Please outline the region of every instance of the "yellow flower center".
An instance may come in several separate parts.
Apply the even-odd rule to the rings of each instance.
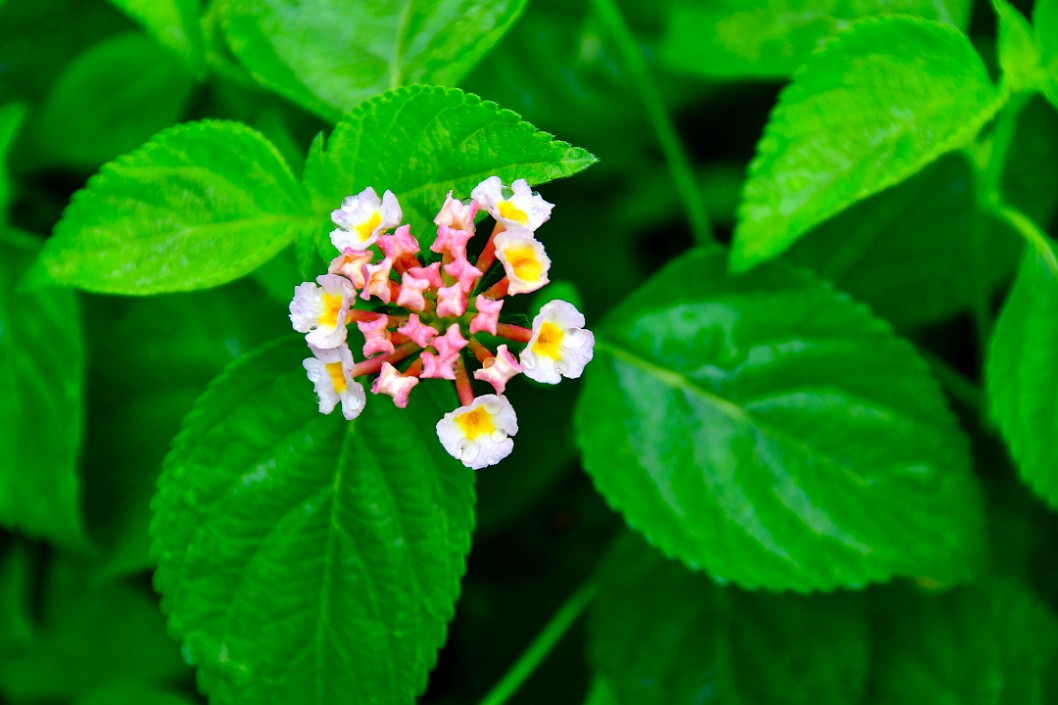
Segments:
[[[542,323],[537,338],[532,347],[533,352],[538,355],[545,356],[555,360],[560,359],[560,351],[562,342],[565,336],[565,331],[561,328],[553,323],[546,321]]]
[[[543,267],[532,246],[517,245],[507,248],[503,253],[505,258],[510,265],[516,278],[523,281],[530,282],[538,281],[543,272]]]
[[[324,326],[333,328],[337,326],[337,321],[339,313],[342,309],[342,297],[327,293],[322,293],[323,311],[317,321],[319,326]]]
[[[376,209],[369,218],[364,222],[354,227],[362,242],[368,240],[371,236],[375,228],[379,226],[381,222],[381,217],[379,212]]]
[[[336,392],[340,393],[346,391],[347,387],[344,371],[341,362],[325,363],[326,369],[331,378],[333,386]]]
[[[474,440],[480,436],[485,435],[490,435],[496,430],[488,411],[483,407],[479,407],[455,417],[455,422],[468,440]]]
[[[528,221],[528,215],[522,210],[516,206],[510,201],[501,201],[497,207],[501,218],[514,221],[523,226],[527,225]]]

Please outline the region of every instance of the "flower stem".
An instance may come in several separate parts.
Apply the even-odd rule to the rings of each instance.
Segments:
[[[506,229],[504,224],[497,221],[491,234],[475,265],[483,274],[489,269],[495,260],[495,237]]]
[[[559,609],[536,638],[530,644],[515,663],[479,703],[479,705],[504,705],[531,675],[553,649],[596,595],[598,591],[598,585],[592,577],[575,591]]]
[[[499,323],[497,326],[497,335],[512,341],[522,343],[528,343],[532,336],[532,330],[511,324]]]
[[[479,362],[483,364],[488,360],[496,357],[493,353],[475,338],[471,337],[468,343],[469,348]]]
[[[505,276],[482,294],[488,298],[495,300],[502,298],[507,295],[509,286],[509,279]]]
[[[700,188],[693,174],[689,160],[659,91],[651,76],[635,39],[614,0],[592,0],[593,7],[615,43],[626,69],[646,111],[666,159],[673,182],[679,195],[696,242],[700,244],[707,244],[715,241]]]
[[[355,364],[352,368],[351,373],[352,378],[376,373],[380,371],[384,363],[388,362],[393,364],[408,357],[421,349],[415,342],[410,342],[399,346],[389,353],[368,359]]]
[[[466,367],[463,355],[461,353],[456,356],[455,383],[457,392],[461,405],[466,406],[474,402],[474,395],[471,382]]]

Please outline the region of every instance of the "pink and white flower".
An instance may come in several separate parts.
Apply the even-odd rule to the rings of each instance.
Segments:
[[[339,227],[330,234],[332,243],[340,252],[349,249],[356,251],[364,251],[374,243],[383,232],[398,225],[402,218],[402,211],[394,194],[386,190],[381,201],[372,187],[368,187],[356,196],[348,196],[342,203],[340,208],[333,211],[331,216],[333,223]]]
[[[326,414],[331,413],[338,403],[341,403],[343,415],[348,420],[353,420],[364,410],[366,397],[362,386],[352,378],[353,360],[351,352],[347,346],[342,345],[335,348],[322,349],[309,346],[315,356],[302,361],[309,379],[313,384],[319,400],[319,412]]]
[[[532,336],[519,357],[526,376],[538,382],[556,384],[561,381],[561,377],[574,378],[580,377],[585,366],[593,358],[594,336],[591,331],[584,329],[585,318],[574,306],[564,301],[554,300],[544,305],[533,321]]]
[[[531,190],[525,179],[519,179],[513,182],[509,192],[503,185],[498,176],[492,176],[480,183],[472,192],[472,198],[494,218],[508,228],[516,226],[524,227],[531,231],[535,231],[549,219],[553,206]]]
[[[336,275],[322,275],[317,277],[316,284],[307,281],[296,287],[294,297],[289,307],[291,321],[294,329],[299,332],[305,333],[308,344],[321,349],[337,347],[345,343],[347,335],[346,323],[350,302],[355,296],[355,291],[350,281],[344,277]]]
[[[475,470],[495,464],[507,457],[513,450],[513,437],[518,431],[517,417],[513,408],[505,397],[496,395],[484,395],[476,398],[472,402],[446,414],[436,425],[437,434],[445,450],[467,467]]]

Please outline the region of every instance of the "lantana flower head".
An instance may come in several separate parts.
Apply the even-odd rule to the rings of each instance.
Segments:
[[[341,403],[344,417],[351,420],[363,410],[367,398],[357,377],[376,376],[370,387],[373,394],[390,396],[398,408],[414,402],[414,389],[426,379],[453,381],[461,405],[438,421],[436,428],[442,447],[469,468],[478,469],[497,463],[512,452],[518,428],[515,410],[505,395],[510,382],[522,373],[534,380],[554,384],[564,377],[579,377],[592,355],[594,336],[584,328],[584,317],[567,301],[550,301],[535,315],[532,330],[521,326],[508,298],[541,289],[548,283],[549,257],[534,232],[549,219],[552,208],[520,178],[507,189],[495,175],[477,185],[466,203],[449,192],[434,221],[436,233],[428,247],[401,222],[402,212],[396,197],[388,190],[380,200],[372,187],[346,199],[331,215],[338,228],[330,236],[338,252],[324,275],[298,286],[290,306],[291,325],[306,336],[312,355],[303,364],[318,396],[320,412],[329,413]],[[495,222],[490,234],[475,241],[478,210],[488,212]],[[350,326],[362,337],[363,360],[355,363],[347,339]]]

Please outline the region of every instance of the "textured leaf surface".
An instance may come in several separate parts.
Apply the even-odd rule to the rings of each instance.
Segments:
[[[80,545],[83,525],[80,517],[77,460],[82,434],[84,354],[77,303],[70,290],[52,290],[43,294],[17,292],[16,287],[39,248],[38,242],[31,237],[10,232],[0,237],[0,400],[0,512],[0,524],[71,546]]]
[[[204,67],[205,54],[203,33],[199,16],[200,0],[110,0],[110,2],[138,22],[162,45],[168,48],[184,61],[185,65],[194,73],[200,73]]]
[[[661,52],[666,62],[678,69],[715,78],[783,78],[790,75],[829,37],[845,28],[852,21],[866,17],[893,14],[915,15],[924,19],[945,22],[964,29],[968,23],[972,3],[966,0],[714,0],[710,2],[675,2],[670,10]]]
[[[293,240],[297,231],[311,221],[301,189],[276,149],[258,133],[235,122],[207,121],[176,126],[161,133],[144,146],[108,164],[74,198],[44,250],[38,265],[37,277],[95,292],[140,295],[209,288],[245,275],[268,260]]]
[[[220,11],[226,38],[234,53],[261,83],[326,118],[334,119],[361,101],[398,86],[414,83],[453,84],[475,65],[518,18],[527,0],[499,0],[489,3],[476,0],[220,0]]]
[[[178,120],[191,96],[192,83],[190,75],[169,52],[141,33],[128,33],[106,39],[78,56],[58,78],[45,100],[33,124],[35,138],[48,159],[63,164],[93,167],[139,146],[157,132]]]
[[[845,705],[862,701],[868,670],[868,624],[860,595],[843,594],[819,596],[778,595],[765,592],[752,593],[717,586],[705,576],[691,572],[678,562],[670,561],[637,540],[623,540],[606,560],[600,593],[590,614],[589,661],[613,693],[612,702],[628,705],[668,705],[672,703],[766,703],[774,705]]]
[[[532,185],[575,174],[595,162],[595,158],[586,151],[556,140],[494,104],[458,90],[415,86],[394,91],[364,103],[343,118],[323,148],[313,150],[306,166],[305,182],[320,216],[319,240],[322,251],[331,252],[328,215],[345,197],[371,186],[381,194],[384,189],[392,190],[399,200],[413,233],[422,236],[443,204],[446,193],[452,189],[457,197],[469,197],[470,192],[481,180],[497,174],[506,184],[523,177]]]
[[[895,591],[889,604],[878,610],[874,632],[874,665],[870,687],[877,705],[903,705],[907,703],[947,703],[963,705],[1042,705],[1053,702],[1058,695],[1054,674],[1058,652],[1058,625],[1051,610],[1019,583],[991,582],[978,587],[958,589],[942,595],[912,594],[907,590]]]
[[[1058,387],[1054,385],[1055,371],[1058,367],[1058,276],[1037,253],[1029,252],[1022,264],[1014,286],[1005,303],[993,333],[986,369],[988,392],[992,411],[1009,445],[1022,477],[1053,508],[1058,509],[1058,448],[1054,441],[1058,434]]]
[[[744,190],[732,253],[732,266],[741,271],[781,253],[808,230],[860,200],[904,180],[942,154],[969,142],[1002,104],[1002,95],[993,87],[983,63],[964,34],[949,26],[903,16],[860,21],[812,56],[783,93],[757,149]]]
[[[1030,89],[1044,80],[1042,73],[1040,48],[1034,31],[1025,17],[1006,0],[992,0],[992,4],[998,19],[998,58],[1004,76],[1014,90]]]
[[[1016,271],[1022,240],[977,210],[973,167],[962,154],[947,155],[902,184],[863,201],[817,227],[793,245],[785,256],[791,261],[809,267],[827,281],[870,306],[874,312],[900,327],[913,327],[945,320],[972,307],[980,282],[975,280],[973,238],[978,227],[985,246],[985,286],[992,292]]]
[[[576,413],[577,436],[587,468],[604,497],[656,546],[719,579],[749,587],[806,590],[858,585],[899,575],[926,576],[942,582],[966,578],[980,560],[981,518],[976,487],[969,472],[966,444],[936,385],[911,347],[860,307],[801,272],[778,264],[738,278],[726,273],[724,251],[692,252],[665,268],[606,318],[596,333],[597,348]]]
[[[439,401],[427,389],[402,411],[381,397],[370,397],[365,413],[351,424],[338,416],[321,416],[299,360],[308,355],[302,340],[266,347],[235,364],[213,384],[189,417],[167,461],[155,502],[154,553],[159,562],[156,578],[173,631],[183,639],[188,654],[199,666],[199,682],[214,703],[411,703],[423,689],[453,610],[473,522],[472,474],[446,455],[432,427],[454,400]]]

